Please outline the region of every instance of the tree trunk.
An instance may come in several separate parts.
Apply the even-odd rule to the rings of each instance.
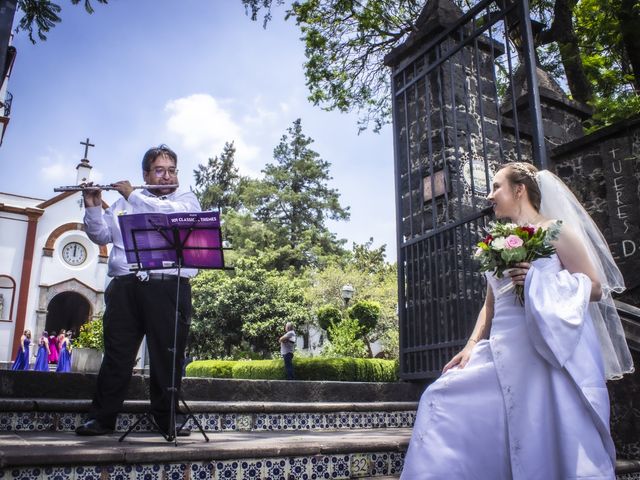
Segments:
[[[568,86],[574,100],[586,103],[593,95],[591,87],[584,71],[577,37],[575,33],[573,22],[573,10],[578,0],[556,0],[554,8],[554,18],[552,26],[547,30],[541,33],[538,43],[545,44],[550,43],[555,41],[559,47],[561,59],[564,68]]]
[[[617,16],[620,23],[620,31],[622,38],[622,43],[632,69],[633,77],[633,83],[636,93],[640,95],[640,8],[637,8],[637,0],[622,0]]]

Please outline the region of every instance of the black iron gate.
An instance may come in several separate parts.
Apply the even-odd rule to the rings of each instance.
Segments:
[[[491,212],[485,199],[492,183],[492,172],[507,161],[532,161],[539,166],[546,166],[528,0],[483,0],[464,15],[449,0],[429,0],[416,24],[417,30],[405,44],[387,55],[386,62],[392,69],[392,84],[397,218],[400,342],[400,374],[402,379],[425,379],[439,375],[442,367],[466,342],[484,300],[485,284],[472,257]]]

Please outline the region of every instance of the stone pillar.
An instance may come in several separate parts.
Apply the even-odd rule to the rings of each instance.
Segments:
[[[571,101],[554,79],[545,71],[537,66],[536,71],[539,87],[544,133],[548,152],[558,146],[584,136],[582,122],[591,117],[592,109],[583,103]],[[525,133],[530,130],[531,123],[528,103],[526,96],[528,89],[525,72],[522,66],[514,73],[513,86],[518,122],[522,131]],[[504,116],[513,118],[514,114],[513,102],[509,91],[503,104],[501,110]]]

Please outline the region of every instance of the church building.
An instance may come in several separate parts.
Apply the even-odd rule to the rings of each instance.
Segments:
[[[0,364],[6,365],[14,359],[20,344],[20,338],[26,328],[32,331],[32,352],[30,356],[32,362],[38,339],[44,329],[52,334],[61,330],[72,330],[76,337],[83,323],[103,313],[104,308],[104,292],[107,279],[108,248],[92,243],[85,233],[83,222],[84,210],[81,192],[64,192],[47,199],[30,198],[14,193],[0,193]],[[77,184],[88,181],[91,167],[85,156],[77,166]]]

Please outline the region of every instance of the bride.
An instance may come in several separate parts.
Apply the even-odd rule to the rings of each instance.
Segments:
[[[509,163],[496,173],[488,200],[493,203],[496,217],[524,225],[548,227],[561,220],[559,237],[553,242],[556,252],[552,257],[519,264],[500,280],[488,272],[486,300],[466,346],[445,365],[442,376],[428,387],[421,399],[401,478],[405,480],[432,479],[527,480],[614,479],[615,452],[609,429],[609,400],[605,381],[633,371],[632,361],[610,293],[624,289],[621,275],[600,232],[568,188],[553,173],[538,170],[526,162]],[[525,286],[525,306],[520,305],[508,283]]]

